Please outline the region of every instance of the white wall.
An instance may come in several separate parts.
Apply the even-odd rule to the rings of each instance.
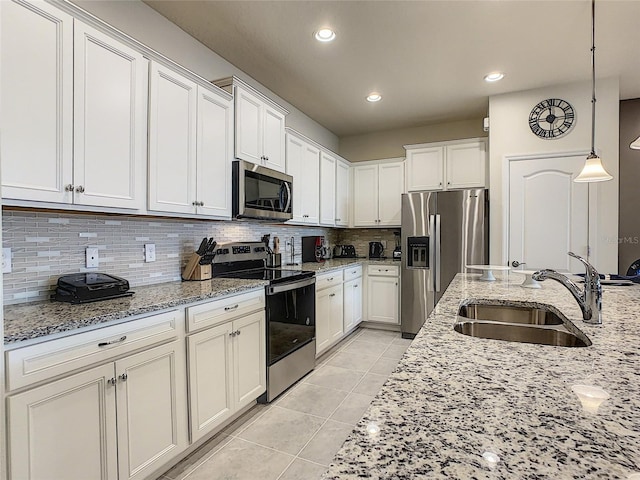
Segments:
[[[144,44],[206,79],[213,80],[235,75],[283,106],[290,112],[286,120],[286,124],[329,149],[337,153],[339,146],[338,137],[277,95],[272,92],[182,30],[145,4],[137,0],[116,1],[90,0],[73,0],[73,3]]]
[[[558,152],[590,151],[591,131],[591,82],[583,82],[494,96],[489,98],[490,140],[490,260],[491,264],[505,264],[508,260],[508,246],[505,242],[507,223],[505,205],[509,205],[502,185],[508,178],[505,157]],[[592,250],[591,259],[602,273],[617,273],[618,200],[619,174],[618,139],[619,135],[619,86],[617,77],[598,80],[596,84],[596,134],[595,141],[596,153],[601,157],[606,170],[614,177],[612,181],[590,184],[590,243]],[[529,130],[528,119],[531,109],[540,101],[549,98],[561,98],[572,104],[576,113],[575,125],[572,131],[564,137],[554,140],[539,139]]]

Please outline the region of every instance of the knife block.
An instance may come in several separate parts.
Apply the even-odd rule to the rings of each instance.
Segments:
[[[183,271],[182,275],[182,279],[187,281],[194,280],[199,281],[208,280],[212,278],[212,270],[210,264],[204,265],[200,265],[199,262],[202,257],[196,253],[193,253],[189,259]]]

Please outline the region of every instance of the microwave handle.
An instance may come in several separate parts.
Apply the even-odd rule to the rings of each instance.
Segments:
[[[286,190],[286,203],[283,209],[282,208],[282,212],[288,212],[291,204],[291,190],[289,184],[289,182],[284,181],[281,187],[281,195],[283,192],[283,190]],[[283,203],[282,201],[281,204]]]

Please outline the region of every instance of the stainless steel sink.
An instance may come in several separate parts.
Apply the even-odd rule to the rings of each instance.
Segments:
[[[592,344],[588,337],[555,308],[547,305],[513,301],[506,304],[502,301],[494,300],[481,300],[471,299],[462,302],[459,308],[457,321],[453,328],[457,332],[469,336],[508,341],[570,347],[586,347]]]
[[[561,318],[558,314],[544,307],[540,306],[533,307],[519,302],[513,302],[507,305],[486,301],[482,303],[472,302],[462,305],[459,310],[458,315],[467,319],[492,321],[534,325],[562,325],[566,319]]]

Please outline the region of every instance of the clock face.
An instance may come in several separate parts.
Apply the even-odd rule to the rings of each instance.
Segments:
[[[532,110],[529,117],[529,125],[533,133],[537,136],[544,139],[555,139],[563,136],[568,133],[574,124],[575,118],[575,113],[573,107],[566,101],[561,99],[553,98],[544,100],[537,104]]]

